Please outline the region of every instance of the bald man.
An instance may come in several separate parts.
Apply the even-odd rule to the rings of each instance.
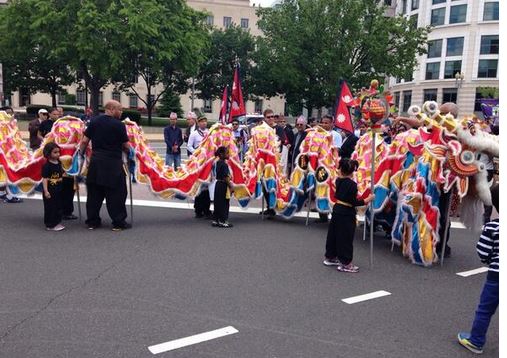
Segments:
[[[86,181],[87,189],[87,218],[86,223],[89,229],[92,230],[101,226],[100,210],[104,199],[106,200],[106,205],[109,215],[112,219],[113,231],[120,231],[131,227],[126,223],[127,213],[125,203],[127,196],[126,175],[123,164],[122,152],[128,153],[130,149],[126,128],[120,120],[122,113],[122,105],[118,102],[113,100],[107,102],[105,106],[105,114],[93,118],[85,131],[80,147],[80,153],[84,154],[89,142],[92,141],[92,153]]]

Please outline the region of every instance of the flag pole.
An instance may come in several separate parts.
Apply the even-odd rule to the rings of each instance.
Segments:
[[[374,202],[373,199],[370,203],[370,270],[373,266],[373,251],[374,229]],[[375,133],[373,125],[371,129],[372,133],[372,151],[371,158],[372,156],[371,171],[371,186],[370,184],[371,195],[375,194],[374,193],[374,182],[375,160],[375,155],[376,147],[375,143],[376,139]],[[365,232],[366,230],[366,215],[365,217]]]

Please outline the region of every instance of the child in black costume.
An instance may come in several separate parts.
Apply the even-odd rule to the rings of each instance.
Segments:
[[[329,266],[337,266],[337,271],[348,272],[358,272],[359,268],[352,264],[353,254],[353,243],[356,227],[356,207],[365,205],[373,200],[374,195],[369,195],[365,200],[357,200],[357,183],[352,179],[354,171],[358,169],[358,161],[342,158],[339,163],[339,168],[341,175],[336,180],[336,185],[335,196],[336,202],[333,208],[331,221],[329,225],[326,244],[326,249],[324,265]]]
[[[42,168],[43,199],[44,207],[44,222],[47,230],[52,231],[60,231],[66,228],[61,224],[63,212],[62,194],[63,178],[64,171],[59,159],[60,155],[60,148],[56,143],[52,142],[45,145],[43,149],[43,154],[47,161]]]
[[[222,146],[217,149],[215,154],[219,159],[216,163],[216,183],[214,191],[214,211],[215,221],[212,222],[212,225],[218,227],[229,228],[234,226],[228,222],[229,208],[230,196],[233,189],[230,179],[230,175],[229,168],[226,161],[229,157],[229,152],[227,148]]]

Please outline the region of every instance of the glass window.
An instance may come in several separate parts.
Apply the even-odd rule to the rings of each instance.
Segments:
[[[64,105],[65,103],[65,94],[66,93],[58,91],[60,92],[57,93],[57,103],[60,105]]]
[[[394,95],[394,101],[396,108],[399,108],[400,102],[400,92],[395,92]]]
[[[461,23],[466,22],[467,5],[465,4],[461,5],[451,6],[450,13],[449,23],[451,24],[456,23]]]
[[[481,45],[480,54],[498,54],[499,52],[499,36],[497,35],[488,35],[486,36],[482,36],[481,39]]]
[[[454,38],[448,38],[447,41],[447,47],[446,56],[461,56],[463,52],[463,48],[464,38],[462,37],[458,37]]]
[[[113,91],[115,92],[112,92],[112,99],[121,103],[121,93],[117,91]]]
[[[432,4],[434,5],[437,4],[444,3],[447,1],[445,0],[432,0]]]
[[[437,89],[425,89],[424,92],[424,101],[436,101],[437,99]]]
[[[443,94],[442,103],[450,102],[457,103],[457,89],[455,88],[444,88],[443,90]]]
[[[427,57],[430,58],[436,58],[441,57],[442,49],[442,40],[440,39],[441,40],[436,40],[428,41],[428,52]]]
[[[392,0],[384,0],[384,4],[387,6],[391,6],[392,4]]]
[[[411,106],[412,91],[403,91],[403,112],[407,112],[409,107]]]
[[[419,7],[419,0],[412,0],[411,5],[411,10],[417,10]]]
[[[245,28],[245,29],[249,27],[249,19],[247,18],[242,18],[241,21],[241,28]]]
[[[206,18],[206,24],[212,26],[214,25],[214,16],[212,15],[208,15]]]
[[[497,72],[498,60],[494,59],[496,60],[479,60],[478,77],[481,78],[496,78],[497,76]]]
[[[86,103],[86,92],[83,90],[77,90],[76,93],[76,104],[84,106]]]
[[[456,73],[461,72],[462,61],[460,60],[458,61],[447,61],[445,62],[444,79],[455,78]]]
[[[402,0],[401,2],[401,6],[402,8],[401,7],[402,14],[406,14],[407,10],[407,0]]]
[[[263,111],[263,100],[261,99],[256,99],[254,105],[254,112],[257,113],[262,113]]]
[[[439,77],[440,66],[440,62],[437,62],[433,63],[427,63],[426,71],[426,75],[425,79],[427,80],[438,79]]]
[[[230,17],[224,17],[223,20],[223,24],[224,28],[229,28],[232,24],[232,18]]]
[[[129,97],[129,107],[132,108],[137,108],[138,106],[138,99],[137,95],[133,94],[130,94]]]
[[[205,113],[212,113],[212,100],[210,99],[204,99],[203,102],[203,109]]]
[[[432,10],[431,15],[431,24],[432,26],[436,26],[443,25],[445,21],[445,13],[446,7]]]
[[[499,20],[499,2],[485,2],[484,6],[484,10],[483,21],[488,21]]]
[[[99,98],[98,102],[99,106],[103,106],[103,93],[101,90],[99,93]]]
[[[415,14],[410,16],[411,26],[412,29],[417,29],[418,25],[418,14]]]

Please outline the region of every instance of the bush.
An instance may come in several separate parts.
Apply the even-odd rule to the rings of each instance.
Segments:
[[[160,106],[156,108],[156,113],[157,111],[158,116],[164,117],[168,117],[171,112],[175,112],[180,118],[183,117],[183,111],[181,105],[180,99],[178,95],[171,92],[167,91],[164,95],[160,101]]]
[[[51,106],[41,105],[33,104],[35,105],[29,105],[26,107],[26,111],[28,115],[35,116],[35,118],[38,114],[38,111],[41,109],[45,109],[49,112],[50,112],[52,108]]]
[[[76,103],[76,96],[77,95],[73,94],[66,93],[65,96],[65,103],[69,105],[75,105]]]
[[[141,114],[139,111],[131,109],[123,109],[123,111],[121,119],[123,120],[128,117],[131,120],[137,123],[138,124],[140,124],[141,120]]]
[[[84,109],[76,106],[70,106],[62,105],[64,106],[59,106],[63,108],[64,112],[84,113]]]

